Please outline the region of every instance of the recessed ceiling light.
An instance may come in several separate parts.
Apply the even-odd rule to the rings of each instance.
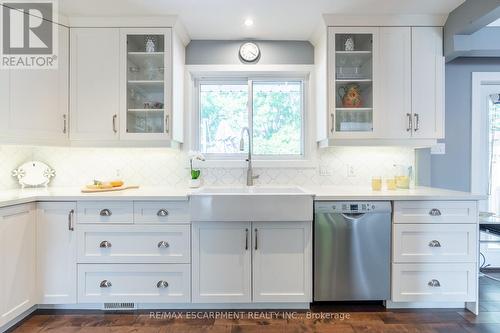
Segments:
[[[249,18],[244,21],[245,26],[249,27],[253,25],[254,23],[252,19]]]

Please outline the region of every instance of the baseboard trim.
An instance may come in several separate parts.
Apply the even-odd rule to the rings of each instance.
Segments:
[[[466,302],[394,302],[389,300],[385,302],[386,308],[391,309],[395,309],[402,308],[400,309],[413,308],[427,308],[431,309],[448,308],[466,308]]]
[[[0,326],[0,332],[5,332],[10,329],[14,328],[16,325],[21,324],[24,319],[25,319],[31,314],[37,310],[37,305],[35,305],[30,308],[11,320],[2,326]]]

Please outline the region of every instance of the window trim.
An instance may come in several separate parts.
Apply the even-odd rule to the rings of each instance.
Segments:
[[[310,123],[312,119],[309,113],[309,83],[310,79],[309,74],[294,74],[266,72],[262,73],[247,75],[238,75],[238,73],[232,73],[223,72],[206,76],[193,77],[194,84],[192,125],[193,133],[193,141],[191,145],[195,150],[200,151],[200,130],[201,126],[200,121],[200,83],[209,84],[220,84],[243,83],[247,84],[249,97],[247,105],[248,119],[251,140],[253,140],[253,83],[266,82],[272,81],[279,82],[300,82],[302,92],[301,105],[301,154],[251,154],[258,167],[259,162],[308,162],[311,157],[310,138]],[[218,164],[226,162],[233,161],[240,163],[247,156],[247,152],[230,154],[208,153],[204,154],[208,162],[212,161]]]

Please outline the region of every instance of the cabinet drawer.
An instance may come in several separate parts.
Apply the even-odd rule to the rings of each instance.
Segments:
[[[133,224],[133,201],[106,201],[92,202],[88,202],[77,202],[77,218],[78,223],[94,223],[98,224],[105,223],[112,223]]]
[[[428,301],[432,302],[451,301],[475,301],[477,273],[475,263],[461,264],[393,264],[392,293],[392,301],[397,302],[423,302]]]
[[[396,201],[394,204],[394,223],[477,223],[477,207],[476,202],[472,201]]]
[[[151,226],[131,225],[122,226],[114,225],[99,226],[92,225],[83,225],[78,228],[78,262],[85,263],[190,263],[190,225]]]
[[[393,224],[393,262],[475,262],[477,253],[476,237],[477,233],[477,225],[473,224]]]
[[[78,303],[87,303],[122,302],[152,303],[190,303],[190,264],[78,264]]]
[[[135,223],[150,223],[154,224],[179,223],[190,223],[189,202],[187,201],[158,201],[154,202],[134,202],[134,219]]]

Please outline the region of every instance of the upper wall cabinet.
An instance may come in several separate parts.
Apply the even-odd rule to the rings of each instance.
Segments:
[[[141,142],[149,144],[156,143],[165,145],[173,140],[182,142],[182,124],[183,104],[173,99],[183,99],[182,88],[173,88],[173,63],[181,67],[182,76],[174,81],[176,85],[183,86],[183,68],[184,60],[174,56],[174,48],[183,48],[183,44],[175,43],[170,28],[76,28],[71,30],[71,139],[86,144],[90,142],[117,143],[121,145]],[[174,126],[174,119],[176,124],[181,123],[181,126]]]
[[[430,143],[444,136],[444,61],[442,47],[442,27],[373,27],[369,28],[349,27],[330,27],[327,33],[327,59],[326,68],[319,66],[318,71],[327,70],[327,104],[319,100],[318,105],[327,105],[326,110],[318,109],[318,139],[323,144],[334,145],[349,142],[366,142],[372,144],[412,144],[426,140]],[[325,84],[319,80],[317,84]]]
[[[412,137],[429,139],[432,138],[444,138],[444,121],[445,105],[444,101],[445,93],[445,59],[443,55],[443,29],[440,27],[412,27],[412,114],[413,118],[412,133]]]
[[[20,69],[0,70],[0,143],[35,143],[64,145],[68,143],[69,120],[68,111],[68,91],[69,29],[63,26],[58,26],[59,35],[58,44],[58,69]]]
[[[71,61],[70,75],[71,81],[70,101],[71,123],[71,129],[70,134],[71,140],[119,140],[119,120],[120,78],[120,33],[118,28],[99,29],[95,28],[77,28],[71,30],[71,49],[70,53]]]
[[[376,98],[375,91],[378,79],[377,66],[379,61],[378,54],[378,40],[379,28],[330,28],[328,37],[329,47],[329,62],[330,66],[329,73],[330,129],[330,138],[372,138],[375,134],[379,124],[378,114],[374,113],[376,109]]]
[[[134,139],[138,140],[153,139],[161,140],[170,139],[171,123],[170,107],[172,80],[172,59],[170,55],[171,51],[171,29],[120,29],[120,44],[121,50],[120,54],[121,86],[121,91],[124,97],[120,106],[121,115],[120,134],[123,139]]]

